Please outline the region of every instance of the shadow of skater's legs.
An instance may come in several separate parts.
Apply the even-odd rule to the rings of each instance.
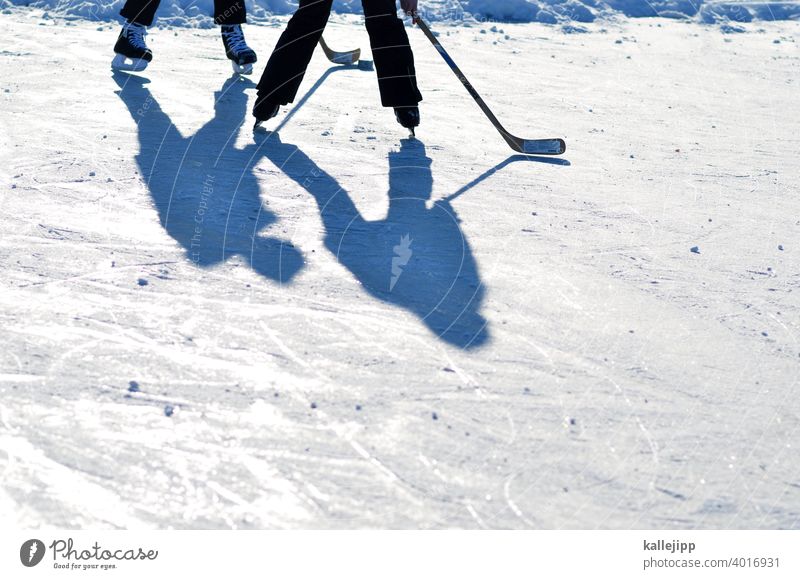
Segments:
[[[114,79],[120,87],[119,94],[137,124],[139,150],[136,160],[159,215],[160,222],[169,235],[182,246],[190,260],[199,267],[214,267],[233,255],[240,255],[261,275],[269,279],[284,282],[289,281],[303,266],[302,256],[293,245],[279,239],[263,236],[262,231],[277,221],[277,217],[262,204],[258,182],[253,172],[253,146],[242,149],[235,148],[236,139],[245,117],[247,99],[244,89],[253,86],[251,82],[231,77],[216,94],[214,117],[192,136],[182,137],[145,85],[145,80],[133,75],[115,74]]]

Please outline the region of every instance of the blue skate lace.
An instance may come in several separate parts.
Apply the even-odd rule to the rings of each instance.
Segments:
[[[246,43],[244,37],[243,32],[240,25],[230,25],[227,30],[223,29],[222,34],[227,40],[230,51],[236,54],[249,48]]]
[[[133,47],[143,50],[148,50],[144,38],[147,33],[146,28],[142,25],[135,23],[128,23],[126,26],[126,36]]]

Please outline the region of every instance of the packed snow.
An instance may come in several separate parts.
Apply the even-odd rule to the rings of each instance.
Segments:
[[[484,22],[490,20],[513,22],[536,22],[548,24],[590,23],[598,19],[605,20],[614,19],[621,15],[632,17],[657,17],[693,20],[709,24],[718,23],[726,25],[757,20],[800,20],[800,3],[788,0],[730,0],[464,0],[420,0],[421,12],[432,21],[449,21],[464,24]],[[0,5],[30,6],[49,10],[56,14],[94,20],[110,20],[116,18],[125,0],[98,1],[84,0],[1,0]],[[158,13],[159,22],[163,24],[204,27],[212,26],[213,0],[163,0]],[[297,6],[297,0],[246,0],[251,22],[273,21],[273,16],[291,14]],[[361,0],[333,0],[334,11],[343,14],[361,14]]]
[[[334,67],[317,51],[298,98],[260,133],[250,131],[256,79],[233,77],[216,29],[202,26],[210,1],[184,11],[166,0],[161,15],[193,26],[153,30],[148,38],[156,57],[144,74],[110,72],[118,3],[34,2],[60,9],[6,8],[0,57],[0,433],[0,513],[6,526],[29,528],[800,528],[800,391],[800,156],[798,30],[789,22],[737,22],[746,35],[670,18],[579,20],[585,35],[542,23],[434,24],[440,39],[510,131],[527,138],[562,137],[569,147],[563,157],[527,159],[513,154],[419,30],[409,29],[424,98],[418,140],[410,140],[380,103],[361,16],[336,16],[324,34],[335,49],[362,48],[366,66]],[[554,9],[573,5],[599,16],[618,3],[509,3],[462,2],[463,9],[507,19],[536,20],[535,6],[552,6],[555,22],[580,19]],[[262,1],[264,25],[246,28],[262,67],[293,4]]]

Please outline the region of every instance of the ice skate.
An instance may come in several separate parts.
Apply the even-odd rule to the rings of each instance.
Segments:
[[[146,26],[132,22],[128,22],[123,26],[114,48],[115,56],[112,62],[112,68],[116,70],[137,71],[142,71],[147,67],[153,56],[152,52],[147,46],[144,38],[147,33]]]
[[[415,136],[415,128],[419,126],[420,122],[420,112],[418,107],[415,106],[411,107],[395,107],[395,115],[397,120],[400,125],[408,129],[409,129],[411,138]]]
[[[221,27],[222,38],[227,57],[231,60],[233,71],[239,74],[250,75],[253,70],[253,65],[257,60],[257,55],[246,43],[241,26],[238,23],[234,25],[224,25]]]
[[[272,118],[275,118],[278,114],[280,109],[280,105],[271,102],[265,98],[258,97],[255,105],[253,109],[253,115],[256,119],[254,127],[254,131],[259,129],[263,123]]]

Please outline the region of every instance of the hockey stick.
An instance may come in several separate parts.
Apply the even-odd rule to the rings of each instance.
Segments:
[[[360,48],[345,52],[340,52],[334,51],[328,46],[323,37],[321,37],[319,42],[326,56],[332,63],[349,65],[357,63],[360,58],[361,52]]]
[[[359,62],[361,53],[360,48],[347,52],[338,52],[332,51],[322,37],[320,37],[320,44],[329,60],[335,64],[340,64],[345,66],[332,67],[324,74],[302,99],[287,115],[280,124],[273,132],[278,132],[305,103],[331,73],[337,70],[345,70]],[[253,130],[258,130],[266,120],[256,120]]]
[[[562,139],[523,139],[510,134],[502,125],[441,44],[424,21],[419,15],[414,14],[415,21],[459,79],[472,97],[512,149],[520,153],[531,155],[559,155],[565,153],[566,145]]]

